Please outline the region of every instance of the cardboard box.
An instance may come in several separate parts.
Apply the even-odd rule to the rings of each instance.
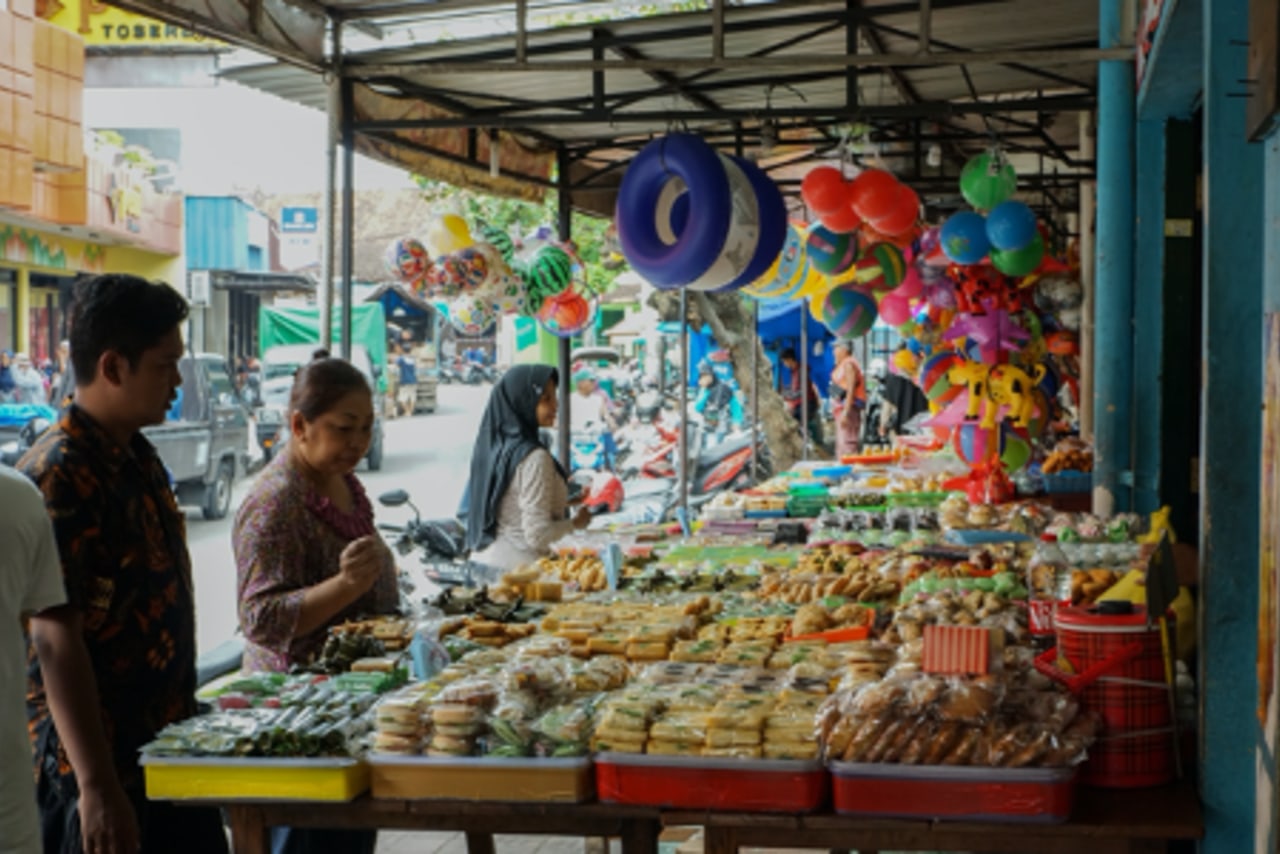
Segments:
[[[61,74],[50,71],[48,80],[49,86],[49,116],[66,120],[69,109],[69,79]]]
[[[0,67],[0,91],[13,93],[15,91],[14,84],[14,72],[10,69],[6,67]]]
[[[13,28],[14,16],[8,11],[0,10],[0,66],[10,70],[14,68],[15,56],[12,48],[13,42]]]
[[[35,120],[34,103],[31,98],[15,92],[12,98],[12,136],[10,147],[14,149],[30,152],[34,149],[35,127]]]
[[[12,46],[13,56],[10,67],[17,71],[22,71],[29,74],[34,71],[34,43],[35,23],[31,18],[12,17]]]
[[[87,223],[87,189],[83,186],[59,187],[59,205],[62,224],[71,225],[83,225]]]
[[[42,19],[35,22],[35,36],[33,58],[35,68],[51,68],[52,41],[54,32],[60,28]]]
[[[50,43],[49,68],[60,73],[66,73],[68,65],[70,34],[65,30],[59,27],[54,27]]]
[[[14,151],[12,171],[13,183],[11,195],[12,201],[11,206],[20,209],[29,209],[32,203],[34,164],[31,152]]]
[[[38,115],[51,115],[50,105],[52,98],[51,72],[45,68],[36,67],[34,76],[35,86],[34,109]]]
[[[79,123],[67,122],[67,141],[64,160],[65,164],[80,170],[79,174],[83,176],[83,165],[85,154],[84,132],[83,128]]]
[[[11,203],[13,172],[12,152],[9,148],[0,146],[0,206],[7,206]]]
[[[927,673],[951,675],[980,675],[992,672],[1002,664],[1003,656],[1002,629],[991,629],[973,626],[926,626],[923,635],[923,655],[922,670]]]
[[[66,119],[74,124],[81,125],[83,120],[84,91],[82,81],[75,79],[67,78],[68,88],[68,98]]]
[[[34,18],[35,14],[35,0],[8,0],[8,5],[11,12],[18,17],[30,19]]]
[[[32,73],[10,71],[10,84],[8,88],[16,94],[30,99],[34,99],[35,89],[34,77]]]
[[[8,148],[14,144],[15,109],[14,104],[15,97],[12,92],[5,90],[0,90],[0,147]]]
[[[83,81],[85,61],[85,47],[83,38],[74,34],[69,34],[68,60],[65,73],[74,80]]]
[[[53,121],[49,116],[36,114],[34,125],[35,129],[33,143],[30,149],[30,153],[36,162],[46,163],[50,162],[51,143],[52,131],[51,126]]]
[[[55,165],[62,165],[64,161],[66,148],[66,125],[62,120],[52,117],[47,118],[48,135],[47,148],[43,159],[37,155],[36,159]]]

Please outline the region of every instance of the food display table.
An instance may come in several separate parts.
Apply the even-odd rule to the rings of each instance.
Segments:
[[[1166,851],[1172,841],[1201,839],[1204,826],[1200,804],[1189,782],[1171,786],[1128,791],[1081,788],[1071,821],[1061,824],[1010,824],[869,819],[829,814],[799,815],[666,810],[599,804],[535,804],[441,801],[386,801],[362,797],[348,803],[235,802],[224,804],[232,830],[234,854],[264,854],[269,851],[269,826],[356,828],[465,832],[470,854],[493,854],[492,833],[619,837],[626,854],[655,852],[661,827],[703,826],[706,854],[731,854],[743,846],[855,850],[860,852],[895,851],[1036,852],[1040,854],[1153,854]]]

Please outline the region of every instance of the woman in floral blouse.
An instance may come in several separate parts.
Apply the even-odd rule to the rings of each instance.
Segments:
[[[301,368],[295,380],[290,401],[291,442],[261,474],[237,514],[232,535],[237,568],[240,626],[248,641],[243,666],[251,670],[283,670],[310,661],[323,645],[329,627],[354,616],[394,612],[399,602],[394,557],[375,529],[372,506],[353,471],[369,447],[374,419],[372,392],[362,374],[347,361],[323,357]]]

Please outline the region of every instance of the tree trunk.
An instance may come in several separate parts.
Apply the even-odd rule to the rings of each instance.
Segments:
[[[729,353],[739,386],[743,389],[748,420],[751,416],[750,389],[755,388],[759,397],[759,419],[777,471],[787,469],[803,456],[802,438],[796,422],[790,413],[782,396],[774,389],[771,365],[753,329],[751,306],[745,298],[736,293],[717,294],[691,291],[689,295],[687,321],[695,330],[705,324],[710,327],[718,345]],[[648,302],[664,322],[679,321],[679,295],[677,291],[655,291]],[[756,350],[758,358],[758,372],[754,385],[751,377],[752,347]]]

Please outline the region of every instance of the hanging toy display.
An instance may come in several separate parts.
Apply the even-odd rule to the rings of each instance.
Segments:
[[[480,337],[489,333],[496,320],[497,314],[490,303],[472,294],[466,294],[455,299],[449,306],[449,320],[454,330],[462,337]]]
[[[384,256],[384,262],[389,273],[399,281],[416,283],[421,280],[431,265],[431,260],[424,245],[419,241],[411,237],[405,237],[394,241],[388,246]]]
[[[547,297],[543,302],[536,317],[544,330],[560,338],[569,338],[584,332],[594,320],[595,312],[594,301],[590,301],[571,287],[560,293]]]
[[[860,337],[869,332],[877,317],[877,308],[875,298],[861,289],[846,285],[833,288],[823,296],[819,316],[821,321],[836,338],[851,338]]]
[[[741,287],[757,280],[770,266],[786,237],[785,205],[777,188],[753,163],[720,154],[696,134],[671,134],[651,142],[633,158],[619,189],[615,220],[624,256],[636,272],[659,288],[687,287],[704,291]]]
[[[973,211],[961,211],[947,219],[940,230],[940,243],[943,253],[954,263],[964,265],[977,264],[985,258],[990,249],[984,217]]]
[[[817,224],[810,227],[806,237],[806,249],[810,264],[817,271],[828,276],[837,276],[851,268],[859,259],[859,243],[855,236],[835,232],[823,225]]]
[[[510,264],[515,254],[515,247],[514,242],[509,233],[502,229],[484,222],[478,222],[476,228],[481,242],[492,245],[505,263]]]
[[[960,179],[960,189],[964,198],[971,206],[979,211],[990,211],[1013,195],[1017,187],[1017,177],[1015,171],[1001,152],[997,150],[991,150],[971,158],[963,168]]]

